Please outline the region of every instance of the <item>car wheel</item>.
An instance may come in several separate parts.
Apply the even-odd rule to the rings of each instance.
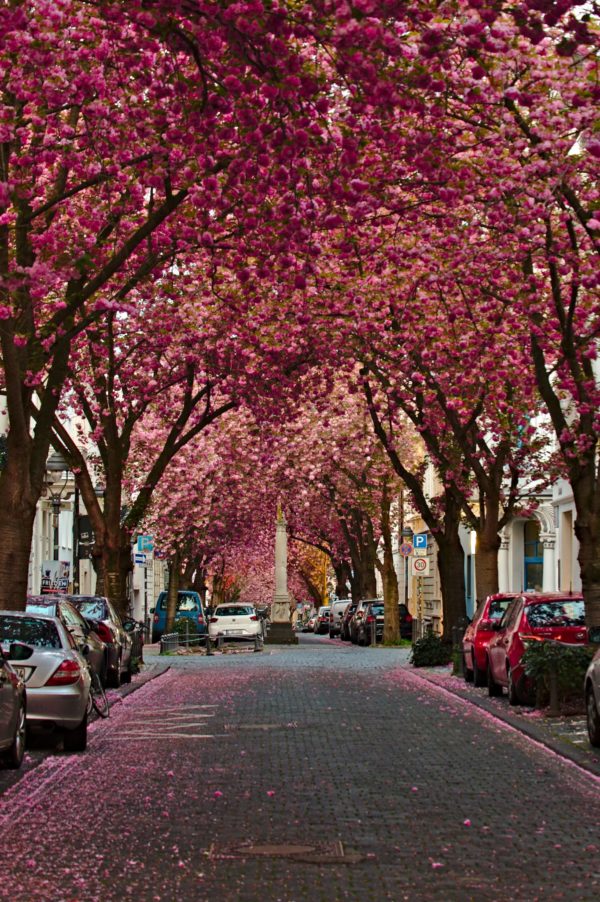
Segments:
[[[468,668],[466,660],[466,656],[463,651],[463,670],[464,678],[467,683],[473,682],[474,676],[472,669]]]
[[[65,729],[63,741],[64,750],[68,752],[78,752],[85,751],[87,744],[87,733],[88,717],[87,710],[80,724],[73,729]]]
[[[590,743],[596,747],[600,747],[600,715],[598,711],[594,690],[589,684],[586,690],[586,704],[587,726]]]
[[[507,671],[508,689],[508,700],[510,705],[513,706],[519,705],[521,702],[517,687],[514,681],[513,676],[512,669],[509,667]]]
[[[475,686],[479,687],[483,687],[487,685],[487,670],[478,668],[477,661],[475,656],[473,653],[473,681]]]
[[[26,721],[25,704],[21,703],[18,713],[17,724],[13,741],[10,747],[4,754],[4,762],[8,768],[15,769],[20,767],[24,756],[26,735]]]
[[[111,688],[119,688],[121,681],[121,656],[119,655],[115,668],[108,671],[107,678],[107,686]]]
[[[335,637],[334,633],[330,631],[329,632],[329,638],[332,639]]]
[[[121,675],[121,684],[130,684],[132,680],[131,660],[127,669]]]
[[[489,661],[488,659],[487,666],[487,681],[488,693],[490,697],[498,697],[502,695],[502,687],[496,683],[493,677]]]

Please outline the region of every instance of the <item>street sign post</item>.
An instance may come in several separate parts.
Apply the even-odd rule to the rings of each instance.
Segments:
[[[414,552],[415,556],[423,556],[427,555],[427,538],[428,536],[426,532],[418,534],[415,534],[413,538]]]
[[[145,566],[147,562],[147,558],[146,554],[136,552],[134,555],[134,562],[136,565]]]
[[[411,566],[411,575],[414,576],[420,577],[429,575],[429,561],[426,557],[420,556],[412,557]]]
[[[149,535],[139,535],[137,541],[137,553],[148,553],[152,554],[154,546],[154,541],[153,536]]]
[[[411,555],[413,551],[413,545],[409,542],[403,542],[399,548],[400,554],[405,557],[407,557]]]

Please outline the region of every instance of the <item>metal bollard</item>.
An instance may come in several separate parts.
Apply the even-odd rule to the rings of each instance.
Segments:
[[[376,621],[375,618],[371,624],[371,646],[376,646],[377,642],[376,635]]]
[[[558,686],[558,674],[556,668],[553,667],[550,671],[549,676],[549,692],[550,696],[549,701],[549,707],[548,714],[551,716],[558,716],[560,713]]]
[[[207,632],[205,637],[206,653],[207,656],[213,655],[211,641],[209,633]]]
[[[262,647],[261,643],[260,638],[257,634],[254,639],[254,652],[260,652]]]

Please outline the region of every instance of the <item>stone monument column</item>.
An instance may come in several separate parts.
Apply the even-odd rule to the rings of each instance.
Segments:
[[[275,592],[271,607],[271,624],[265,642],[273,644],[297,644],[298,640],[292,628],[290,613],[290,602],[287,585],[287,524],[280,504],[279,503],[276,523],[275,546]]]

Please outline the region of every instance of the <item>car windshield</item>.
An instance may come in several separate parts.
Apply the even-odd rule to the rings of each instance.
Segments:
[[[561,600],[537,603],[526,606],[526,616],[530,627],[549,627],[553,626],[570,627],[585,627],[585,613],[583,600],[566,600]]]
[[[381,605],[372,605],[371,608],[371,613],[376,616],[380,616],[384,614],[384,607],[381,603]]]
[[[106,618],[106,605],[103,599],[73,599],[75,605],[84,617],[94,620],[101,620]]]
[[[236,606],[230,605],[223,607],[218,607],[216,610],[216,616],[248,616],[254,614],[254,609],[249,606]]]
[[[491,601],[488,613],[488,619],[493,620],[501,620],[502,617],[513,599],[508,598],[506,599],[496,599]]]
[[[56,626],[53,622],[32,617],[12,617],[8,615],[0,615],[0,640],[5,643],[11,643],[17,641],[40,648],[62,648],[62,642]]]

